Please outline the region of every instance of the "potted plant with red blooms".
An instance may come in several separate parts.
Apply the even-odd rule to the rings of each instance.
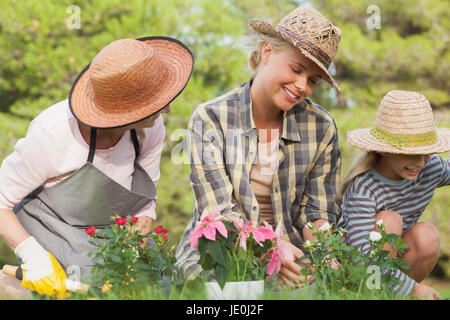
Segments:
[[[111,287],[110,291],[120,296],[133,296],[147,285],[158,286],[167,286],[168,281],[171,277],[175,259],[174,248],[167,248],[168,230],[159,225],[153,232],[143,235],[137,225],[138,217],[122,217],[116,216],[112,218],[114,223],[107,227],[99,230],[92,226],[87,227],[85,231],[91,237],[90,242],[95,248],[88,254],[93,260],[94,264],[91,274],[91,279],[94,285],[102,286],[107,282]]]
[[[200,256],[199,263],[203,270],[210,272],[215,281],[205,283],[207,299],[260,299],[264,291],[264,280],[281,269],[281,259],[293,260],[292,252],[280,240],[283,231],[280,224],[275,232],[269,224],[258,228],[251,221],[247,222],[241,217],[227,216],[219,214],[227,205],[218,205],[208,212],[203,213],[201,220],[191,234],[191,248],[199,250]]]

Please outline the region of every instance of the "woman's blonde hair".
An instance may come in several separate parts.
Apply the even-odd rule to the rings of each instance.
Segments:
[[[249,68],[256,74],[258,68],[261,62],[261,52],[264,44],[267,42],[269,43],[274,51],[280,51],[288,47],[293,47],[291,44],[279,38],[271,36],[260,34],[255,34],[249,37],[249,41],[252,46],[252,50],[248,55],[247,59]]]
[[[349,171],[343,180],[339,191],[336,199],[337,205],[341,206],[344,195],[348,187],[353,180],[360,175],[373,168],[379,158],[379,153],[372,151],[361,151],[354,160]]]

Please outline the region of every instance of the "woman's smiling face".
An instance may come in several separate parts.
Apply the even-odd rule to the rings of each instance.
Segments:
[[[262,61],[261,66],[258,70],[264,78],[264,90],[269,103],[283,111],[287,111],[307,97],[312,93],[316,83],[320,80],[323,72],[313,61],[307,58],[297,49],[291,46],[287,46],[281,50],[274,50],[268,42],[262,47]]]

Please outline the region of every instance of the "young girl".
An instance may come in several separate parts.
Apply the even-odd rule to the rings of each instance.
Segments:
[[[408,295],[412,292],[419,298],[440,298],[439,294],[433,289],[420,283],[433,268],[437,261],[439,253],[439,234],[435,226],[429,223],[418,221],[431,199],[435,189],[450,184],[450,159],[444,159],[435,154],[450,151],[450,130],[436,128],[431,107],[426,98],[421,93],[395,90],[388,93],[381,102],[374,127],[370,129],[360,129],[349,132],[347,136],[349,143],[364,150],[357,159],[344,180],[341,192],[342,199],[342,216],[337,226],[347,229],[347,242],[361,249],[365,255],[369,249],[368,234],[373,230],[379,231],[377,224],[381,219],[388,233],[394,233],[402,237],[409,246],[401,256],[410,267],[406,270],[397,270],[395,275],[403,284],[393,287],[393,291],[401,295]],[[387,245],[386,250],[392,249]]]
[[[187,131],[191,160],[190,182],[194,193],[194,212],[177,251],[177,268],[182,277],[196,274],[200,271],[198,251],[190,249],[189,237],[206,208],[225,203],[231,205],[222,213],[240,215],[257,225],[266,221],[274,226],[282,224],[286,238],[296,259],[303,254],[299,248],[304,240],[312,239],[311,231],[304,226],[310,221],[318,227],[327,221],[334,222],[337,215],[337,207],[335,203],[336,185],[340,169],[341,157],[336,126],[331,115],[320,106],[306,99],[313,91],[316,83],[321,79],[328,81],[336,90],[341,91],[327,70],[337,51],[341,33],[329,20],[311,8],[299,7],[283,18],[277,26],[261,20],[250,20],[249,24],[259,35],[255,50],[249,55],[249,65],[254,71],[255,75],[250,81],[218,98],[198,106],[192,114]],[[287,286],[304,279],[299,272],[300,266],[292,261],[282,261],[280,277]]]

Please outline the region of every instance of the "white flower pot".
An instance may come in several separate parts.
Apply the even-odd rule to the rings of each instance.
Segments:
[[[258,280],[256,281],[247,281],[231,282],[227,282],[222,290],[217,282],[209,282],[205,283],[206,289],[206,295],[208,300],[256,300],[261,299],[264,292],[264,280]]]

